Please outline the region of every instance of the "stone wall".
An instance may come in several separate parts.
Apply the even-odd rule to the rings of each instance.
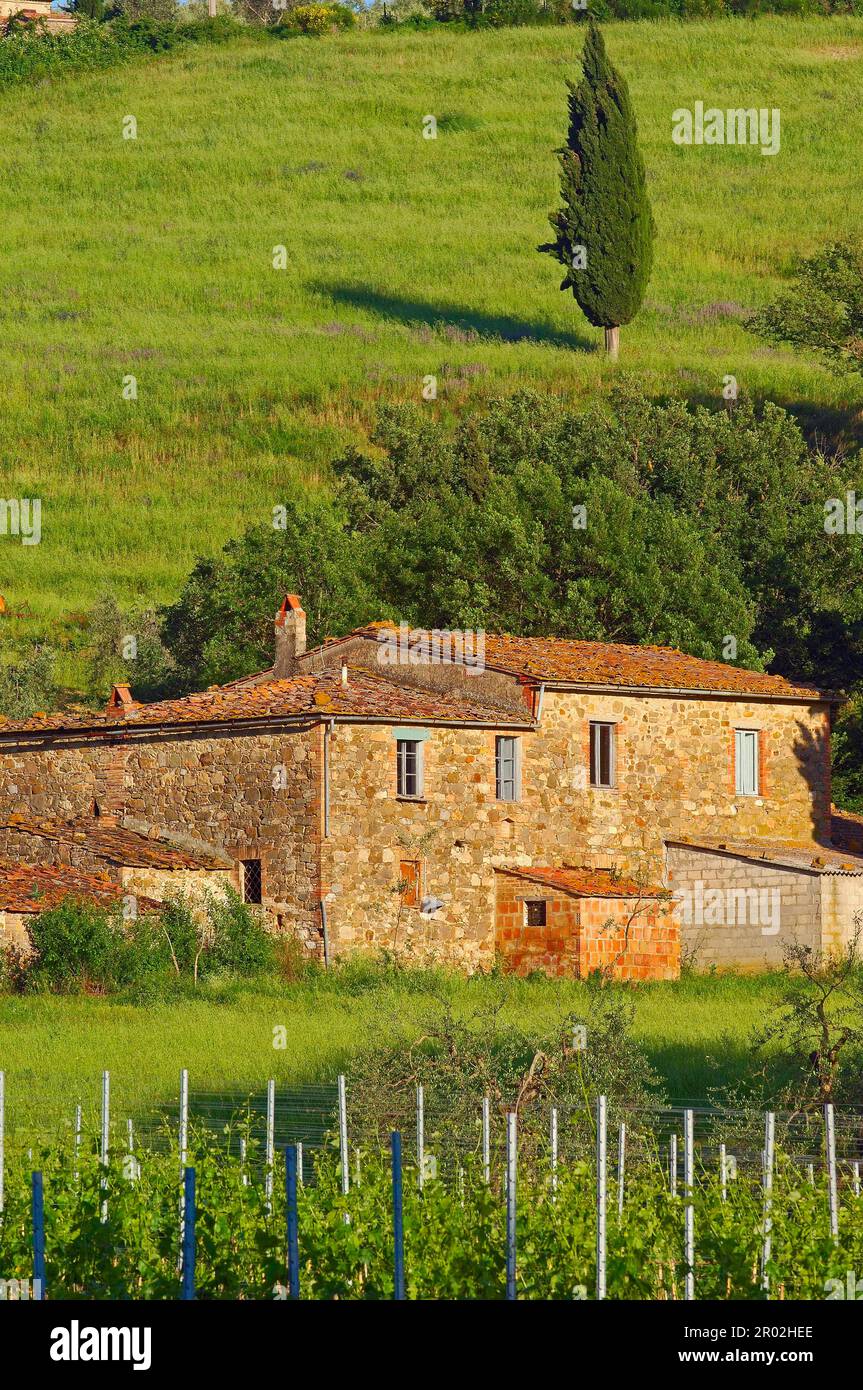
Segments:
[[[513,803],[495,797],[495,729],[429,727],[425,744],[424,796],[420,802],[397,799],[393,726],[336,723],[330,736],[322,724],[262,732],[167,730],[150,733],[130,725],[84,740],[71,735],[0,738],[0,813],[65,818],[90,815],[95,800],[102,814],[145,824],[166,837],[189,835],[223,849],[232,859],[261,859],[264,901],[283,927],[297,932],[313,951],[321,945],[320,894],[325,894],[332,955],[383,946],[442,958],[470,969],[493,963],[495,867],[570,864],[617,869],[656,884],[664,881],[664,839],[683,837],[805,841],[827,833],[830,813],[828,707],[732,700],[564,692],[546,689],[539,728],[521,735],[521,797]],[[755,726],[762,731],[762,785],[759,797],[736,797],[733,786],[734,728]],[[606,791],[589,787],[589,721],[609,721],[616,725],[617,786]],[[486,677],[455,676],[473,691],[485,681],[501,710],[501,734],[509,717],[524,718],[523,687],[490,672]],[[431,917],[403,904],[399,892],[401,861],[420,864],[422,892],[441,898],[445,905]],[[330,737],[329,837],[322,839],[324,737]],[[774,958],[775,942],[749,949]]]
[[[192,836],[224,850],[230,859],[261,859],[264,903],[283,928],[294,930],[315,951],[320,947],[319,881],[320,797],[322,730],[318,724],[273,732],[195,731],[165,730],[155,735],[133,729],[85,740],[23,736],[17,741],[0,740],[0,813],[65,819],[91,815],[95,800],[104,816],[145,823],[164,838]],[[64,862],[55,845],[46,857],[31,862]]]
[[[159,869],[148,867],[125,867],[119,870],[120,887],[124,896],[148,898],[161,902],[180,893],[195,907],[202,905],[209,895],[220,900],[226,888],[237,889],[237,876],[233,871],[205,869]]]
[[[702,834],[712,838],[812,841],[817,831],[825,833],[830,812],[826,708],[734,701],[581,694],[546,691],[539,728],[522,736],[521,798],[514,803],[495,800],[495,730],[430,728],[424,744],[424,797],[419,803],[396,797],[395,742],[391,726],[337,724],[331,737],[330,837],[323,846],[323,874],[333,953],[384,946],[442,955],[468,967],[490,964],[493,954],[494,868],[569,863],[636,874],[653,883],[665,882],[664,837]],[[762,730],[762,796],[737,797],[733,778],[734,729],[754,726]],[[608,791],[589,787],[589,721],[616,723],[617,785]],[[446,906],[430,918],[400,904],[398,888],[401,860],[420,861],[423,890],[444,900]]]

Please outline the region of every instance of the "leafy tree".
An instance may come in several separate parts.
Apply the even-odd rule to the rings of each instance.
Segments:
[[[651,272],[655,229],[647,192],[644,168],[637,141],[637,128],[626,81],[608,61],[601,32],[591,19],[582,57],[583,77],[578,85],[568,83],[569,124],[566,147],[559,151],[562,208],[549,216],[556,240],[539,247],[566,267],[560,290],[570,289],[591,325],[605,328],[605,349],[616,359],[620,326],[632,321],[640,307]]]
[[[87,676],[87,692],[92,698],[102,702],[107,696],[113,683],[124,682],[132,685],[136,696],[143,699],[155,698],[168,692],[172,685],[173,663],[161,639],[159,619],[153,610],[123,612],[112,595],[103,595],[88,615],[85,632]]]
[[[0,713],[11,719],[24,719],[40,711],[52,709],[56,696],[54,681],[55,654],[48,645],[34,643],[28,652],[18,660],[0,664]]]
[[[857,371],[863,371],[863,239],[834,242],[808,258],[801,258],[796,264],[793,288],[750,319],[748,326],[770,338],[799,346],[814,348],[825,354],[827,358]]]
[[[350,538],[339,513],[324,499],[311,504],[296,503],[287,508],[283,527],[255,526],[225,546],[220,556],[198,560],[175,603],[162,611],[162,632],[182,685],[188,689],[229,681],[273,663],[273,622],[276,606],[286,592],[299,592],[308,616],[308,640],[310,645],[330,634],[339,634],[372,616],[375,607],[366,600],[356,572]]]
[[[860,1056],[863,1045],[863,973],[861,955],[862,916],[856,913],[850,941],[840,949],[829,951],[815,950],[799,942],[790,943],[785,952],[785,976],[781,1000],[755,1041],[757,1050],[768,1050],[795,1073],[784,1098],[790,1109],[811,1110],[840,1099],[845,1103],[860,1104]]]
[[[100,22],[107,17],[107,8],[105,0],[69,0],[67,8],[78,16],[83,16]]]

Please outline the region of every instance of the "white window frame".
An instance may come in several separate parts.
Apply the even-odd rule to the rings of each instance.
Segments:
[[[396,788],[398,798],[406,800],[422,800],[424,793],[424,766],[423,739],[398,738],[396,742]],[[412,792],[406,791],[407,781],[407,752],[403,756],[402,749],[411,743],[415,751],[416,790]]]
[[[736,728],[734,732],[735,736],[734,754],[735,762],[735,795],[740,796],[760,796],[760,730],[749,728]]]
[[[521,792],[521,741],[519,737],[510,735],[496,735],[495,740],[495,784],[496,800],[508,802],[516,802],[520,800]],[[501,772],[502,761],[501,746],[506,742],[512,743],[512,796],[506,795],[503,792],[504,781]]]
[[[616,726],[612,721],[591,720],[589,724],[590,736],[590,749],[588,775],[590,787],[601,790],[615,789],[616,785]],[[600,772],[600,744],[601,730],[609,730],[609,779],[606,783],[599,780]],[[593,781],[592,770],[595,765],[597,773],[597,780]]]

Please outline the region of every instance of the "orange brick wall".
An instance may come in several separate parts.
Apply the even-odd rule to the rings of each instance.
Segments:
[[[506,968],[523,975],[538,970],[552,976],[583,978],[597,969],[609,970],[615,979],[634,981],[678,978],[680,955],[679,927],[670,906],[663,901],[601,898],[576,898],[510,875],[499,874],[496,893],[496,949]],[[525,925],[524,900],[545,900],[547,921],[543,928]]]

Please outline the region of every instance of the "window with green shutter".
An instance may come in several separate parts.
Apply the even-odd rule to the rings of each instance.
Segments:
[[[497,736],[496,741],[496,795],[498,800],[515,801],[519,796],[519,740],[511,736]]]

